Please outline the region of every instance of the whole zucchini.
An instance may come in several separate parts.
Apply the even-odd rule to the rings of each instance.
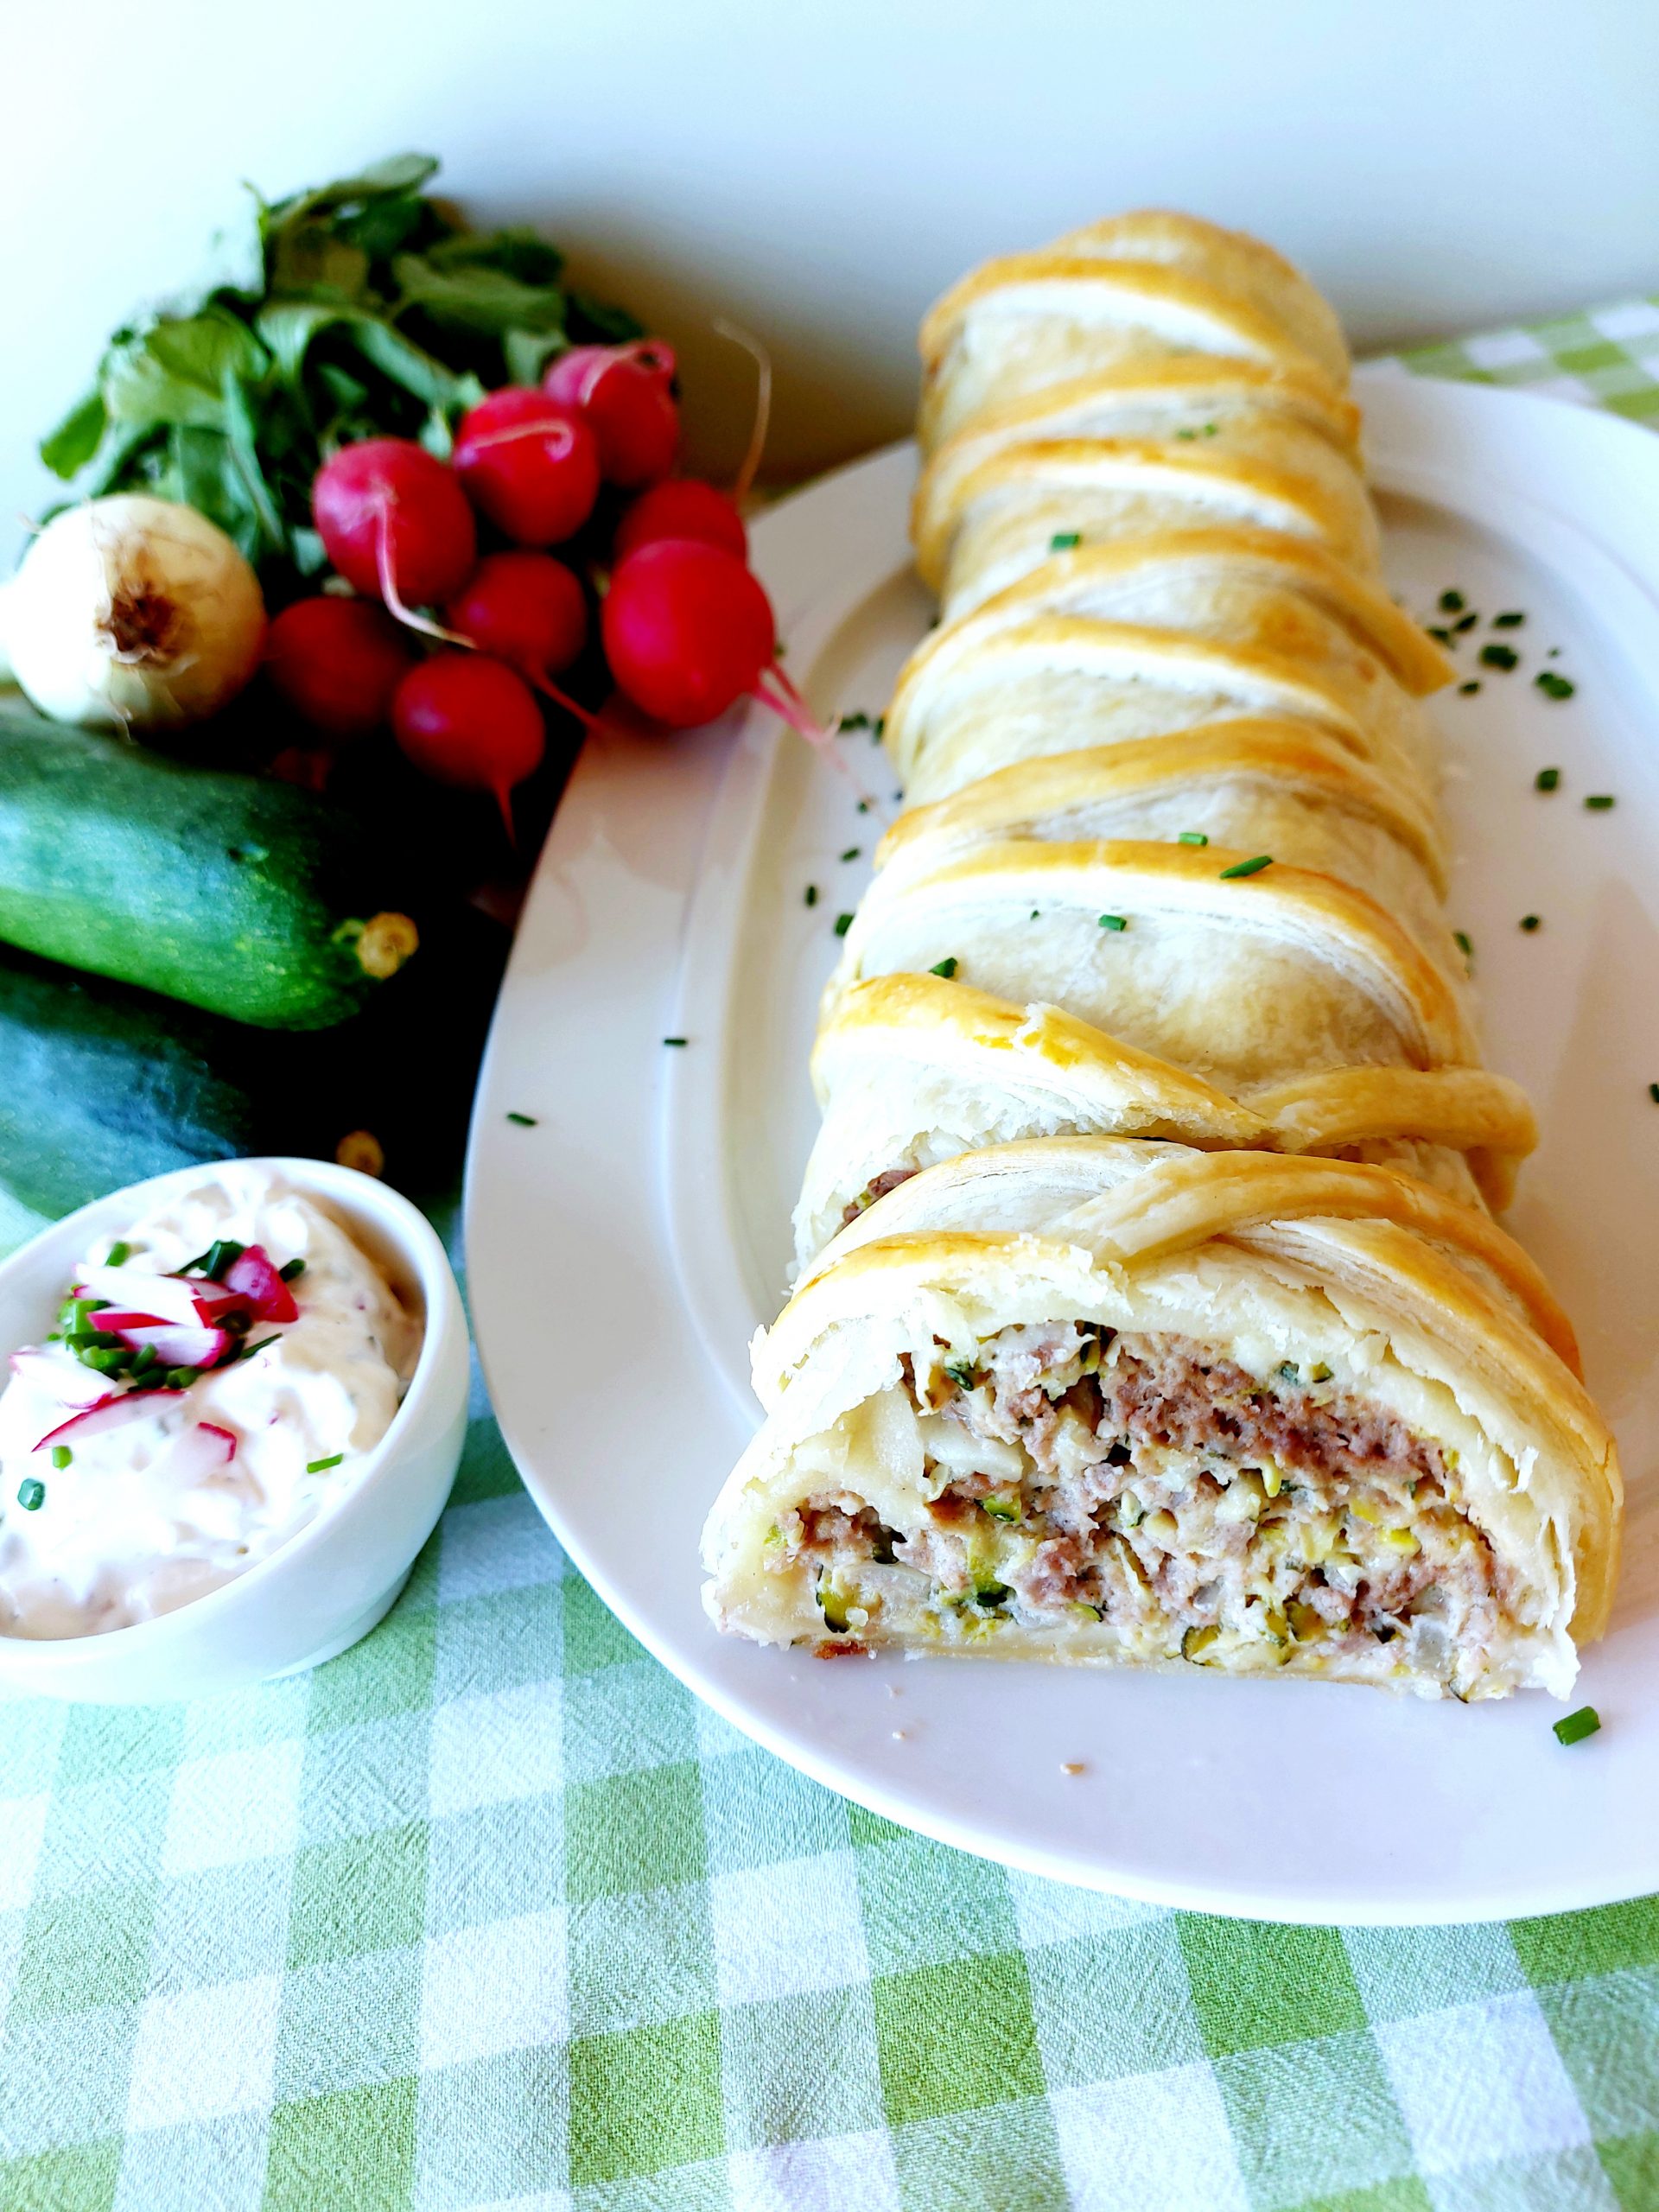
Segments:
[[[290,1030],[324,1028],[349,1016],[415,950],[416,931],[404,915],[374,912],[360,823],[310,794],[274,780],[199,766],[120,741],[55,726],[20,708],[0,707],[0,938],[53,960],[118,979],[258,1027]]]
[[[0,946],[0,1198],[51,1218],[129,1183],[175,1168],[255,1153],[360,1158],[365,1135],[389,1180],[416,1197],[445,1192],[460,1172],[474,1078],[508,943],[507,931],[472,908],[452,902],[423,917],[423,956],[349,1022],[312,1036],[260,1031]]]

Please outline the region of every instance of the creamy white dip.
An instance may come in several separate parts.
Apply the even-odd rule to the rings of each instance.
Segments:
[[[0,1394],[0,1635],[54,1639],[113,1630],[175,1609],[234,1578],[277,1548],[356,1479],[360,1463],[392,1421],[418,1356],[421,1331],[365,1253],[319,1206],[265,1171],[235,1164],[204,1172],[201,1180],[87,1252],[76,1274],[106,1263],[117,1242],[129,1247],[124,1268],[172,1274],[220,1239],[262,1247],[276,1266],[304,1261],[289,1287],[298,1319],[255,1323],[247,1341],[275,1340],[134,1413],[117,1427],[63,1436],[71,1462],[58,1467],[40,1440],[70,1415],[51,1385],[85,1379],[69,1351],[45,1347],[65,1371],[26,1356]],[[203,1423],[226,1433],[211,1468],[181,1436]]]

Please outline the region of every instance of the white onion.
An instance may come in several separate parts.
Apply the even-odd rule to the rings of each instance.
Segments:
[[[248,682],[258,664],[265,626],[264,601],[253,570],[225,531],[191,507],[145,495],[119,494],[85,503],[57,515],[36,537],[0,601],[0,651],[16,681],[39,710],[54,721],[145,732],[194,722],[217,712]]]

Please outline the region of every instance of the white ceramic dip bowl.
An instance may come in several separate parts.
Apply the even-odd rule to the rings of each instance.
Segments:
[[[387,1433],[363,1458],[353,1481],[267,1556],[224,1584],[165,1614],[105,1632],[50,1640],[0,1635],[0,1686],[90,1702],[149,1702],[204,1695],[307,1669],[346,1649],[380,1621],[399,1592],[448,1495],[465,1440],[469,1345],[461,1294],[439,1237],[417,1208],[391,1188],[348,1168],[303,1158],[269,1157],[248,1163],[282,1179],[333,1217],[384,1275],[423,1330],[420,1351],[408,1389]],[[197,1186],[211,1169],[194,1166],[114,1192],[54,1224],[0,1263],[0,1357],[43,1338],[83,1255],[177,1192]]]

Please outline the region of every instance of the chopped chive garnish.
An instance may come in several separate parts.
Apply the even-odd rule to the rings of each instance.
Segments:
[[[1541,925],[1541,918],[1535,914],[1529,914],[1522,918],[1520,926],[1523,931],[1529,933],[1536,931]]]
[[[1472,944],[1467,934],[1459,929],[1453,932],[1454,940],[1467,959],[1472,957]]]
[[[1534,680],[1535,688],[1552,700],[1561,701],[1573,696],[1576,686],[1571,682],[1551,669],[1538,672]]]
[[[1120,915],[1103,913],[1097,917],[1098,925],[1103,930],[1113,932],[1123,932],[1128,925],[1127,918]]]
[[[23,1480],[16,1493],[17,1503],[26,1511],[36,1511],[43,1503],[46,1492],[43,1482],[33,1478]]]
[[[188,1366],[168,1368],[164,1377],[164,1387],[170,1390],[183,1390],[188,1389],[198,1379],[199,1369]]]
[[[251,1358],[264,1349],[280,1340],[278,1337],[274,1334],[245,1347],[241,1356],[245,1358]],[[188,1374],[191,1370],[178,1370]]]
[[[1602,811],[1611,810],[1616,803],[1614,795],[1603,793],[1587,795],[1583,802],[1586,810]]]
[[[159,1357],[154,1344],[144,1344],[135,1356],[130,1370],[135,1379],[148,1374],[151,1368],[157,1364]]]
[[[283,1281],[292,1282],[306,1271],[307,1262],[304,1258],[296,1256],[287,1262],[279,1269],[279,1274]]]
[[[1478,620],[1478,614],[1472,611],[1465,615],[1451,626],[1454,636],[1460,635],[1475,626]]]
[[[837,728],[843,733],[851,732],[867,728],[870,726],[868,716],[861,710],[841,715],[838,719]]]
[[[1482,687],[1478,679],[1465,682],[1459,688],[1461,696],[1469,696],[1478,693]]]
[[[1453,642],[1452,634],[1449,628],[1443,626],[1427,626],[1427,634],[1443,645],[1451,646]]]
[[[683,1048],[687,1046],[688,1040],[684,1036],[664,1036],[661,1041],[665,1047]]]
[[[804,897],[804,903],[809,908],[816,905],[818,896],[817,886],[809,883],[805,887]]]
[[[871,725],[873,738],[879,742],[884,735],[885,728],[885,715],[876,716]]]
[[[1554,1735],[1562,1745],[1570,1745],[1592,1735],[1599,1731],[1601,1725],[1599,1715],[1594,1707],[1587,1706],[1552,1723]]]
[[[855,845],[843,850],[840,856],[842,862],[846,863],[855,860],[861,855],[861,848]]]
[[[342,1463],[345,1454],[341,1452],[307,1464],[306,1472],[315,1474],[328,1471]]]
[[[1659,1080],[1649,1084],[1648,1087],[1649,1097],[1655,1103],[1659,1103]]]
[[[1504,644],[1489,643],[1482,647],[1479,656],[1481,664],[1509,671],[1517,666],[1519,657],[1512,648]]]
[[[1546,767],[1538,772],[1535,779],[1535,788],[1541,792],[1551,792],[1556,790],[1560,785],[1560,772],[1557,767]]]
[[[180,1273],[200,1272],[211,1280],[220,1280],[223,1274],[243,1254],[245,1246],[235,1240],[216,1239],[205,1252],[186,1264]]]
[[[1030,911],[1029,919],[1035,919],[1039,918],[1039,910],[1033,909]]]
[[[955,976],[958,964],[957,957],[947,957],[931,967],[928,972],[948,980]]]
[[[110,1267],[119,1267],[126,1263],[130,1256],[130,1246],[127,1242],[118,1240],[111,1246],[105,1264]]]
[[[1492,626],[1496,628],[1512,629],[1522,626],[1526,619],[1523,611],[1510,610],[1498,613],[1492,619]]]
[[[51,1463],[54,1470],[60,1471],[67,1469],[73,1462],[73,1452],[71,1448],[62,1444],[53,1447],[51,1453]]]
[[[835,933],[839,938],[844,938],[852,924],[855,916],[850,912],[842,912],[837,916],[835,925]]]
[[[1458,589],[1448,589],[1441,593],[1438,602],[1440,610],[1449,614],[1459,613],[1464,611],[1466,602],[1463,594]]]
[[[1193,831],[1185,831],[1179,834],[1178,841],[1184,845],[1201,848],[1208,845],[1209,840],[1206,833]]]
[[[1050,552],[1058,552],[1075,548],[1080,542],[1081,533],[1077,531],[1054,533],[1050,538]]]
[[[857,803],[856,810],[862,814],[867,814],[869,810],[869,803],[868,799],[861,798]]]
[[[515,1110],[509,1110],[505,1117],[512,1123],[524,1127],[533,1127],[537,1125],[537,1118]]]
[[[1272,855],[1260,855],[1232,864],[1220,872],[1221,880],[1225,880],[1253,876],[1273,865]]]

